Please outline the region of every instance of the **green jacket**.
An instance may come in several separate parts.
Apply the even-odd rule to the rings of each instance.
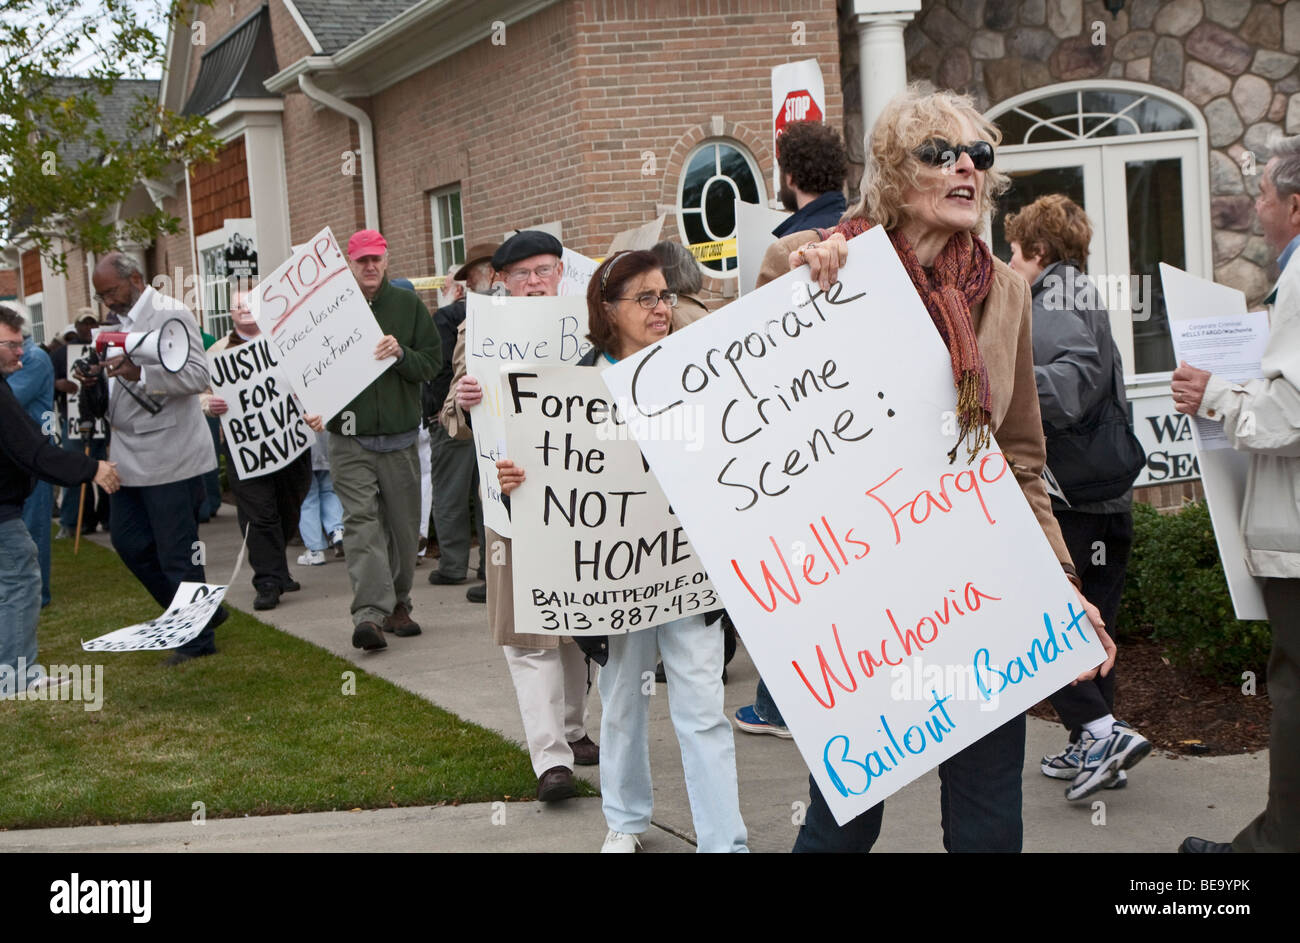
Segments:
[[[439,337],[427,308],[415,293],[391,285],[386,276],[369,305],[383,333],[393,335],[402,347],[403,357],[392,365],[326,424],[329,431],[340,434],[373,435],[397,434],[418,428],[421,422],[421,384],[435,377],[441,367],[442,355]],[[355,416],[355,424],[344,429],[345,419],[350,415]]]

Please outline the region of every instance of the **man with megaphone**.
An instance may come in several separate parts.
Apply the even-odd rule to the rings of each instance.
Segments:
[[[182,303],[147,288],[141,268],[128,256],[115,250],[100,258],[91,276],[97,298],[118,319],[111,336],[95,339],[101,364],[78,364],[78,379],[87,384],[107,383],[105,413],[112,430],[111,455],[123,484],[109,508],[112,545],[125,564],[163,609],[169,606],[181,581],[207,582],[198,534],[198,512],[204,500],[203,475],[216,467],[217,458],[198,398],[209,386],[209,373],[196,318]],[[215,652],[215,628],[228,617],[223,606],[197,637],[175,651],[163,664],[176,665]]]

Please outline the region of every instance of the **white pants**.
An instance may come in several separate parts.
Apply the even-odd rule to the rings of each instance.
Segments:
[[[584,721],[587,679],[585,656],[576,644],[561,644],[555,649],[531,649],[503,646],[520,709],[528,748],[535,773],[538,777],[553,767],[573,768],[573,753],[569,744],[586,736]]]
[[[652,628],[609,637],[609,657],[597,680],[602,703],[600,775],[603,811],[610,830],[639,835],[649,828],[653,806],[648,727],[649,699],[654,691],[656,648],[662,659],[668,684],[669,710],[681,751],[685,780],[700,852],[747,852],[747,831],[740,812],[733,731],[723,706],[724,639],[720,626],[706,626],[703,615],[694,615]]]
[[[429,432],[422,423],[418,435],[418,448],[420,464],[421,486],[421,501],[419,534],[422,538],[427,538],[432,505],[431,452],[431,441]]]

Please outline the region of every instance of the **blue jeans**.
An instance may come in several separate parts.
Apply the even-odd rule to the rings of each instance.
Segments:
[[[597,680],[602,703],[600,776],[603,810],[609,829],[629,834],[643,834],[650,825],[653,803],[648,730],[649,698],[653,692],[657,646],[668,678],[669,709],[681,751],[685,779],[700,852],[747,852],[747,831],[740,813],[733,732],[723,707],[723,637],[716,627],[706,626],[702,614],[627,634],[609,636],[609,657]]]
[[[783,727],[787,726],[780,711],[772,697],[764,681],[760,677],[755,696],[754,709],[759,718],[767,723]]]
[[[17,693],[6,690],[8,678],[13,678],[18,689],[24,689],[41,674],[31,669],[37,664],[37,626],[40,608],[40,592],[38,551],[21,518],[0,523],[0,665],[7,669],[0,678],[0,694]],[[27,676],[23,678],[14,677],[21,657],[27,667]]]
[[[50,603],[51,532],[53,508],[53,488],[49,482],[38,481],[35,488],[24,503],[22,519],[37,547],[40,574],[41,602],[42,608]]]
[[[342,505],[335,493],[330,471],[323,469],[313,471],[308,491],[302,503],[299,524],[299,531],[306,547],[313,551],[323,551],[327,545],[327,537],[342,527],[343,515]]]
[[[1026,723],[1022,713],[938,766],[941,783],[941,814],[944,850],[951,852],[1020,852],[1022,848],[1022,785]],[[869,852],[878,837],[883,817],[883,800],[842,827],[838,826],[815,781],[810,775],[810,805],[793,849],[794,853],[820,853]]]

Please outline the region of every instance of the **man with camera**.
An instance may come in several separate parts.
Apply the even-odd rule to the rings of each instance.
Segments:
[[[101,364],[78,363],[77,378],[92,390],[107,382],[107,404],[100,403],[112,430],[112,455],[123,485],[111,502],[111,543],[123,561],[162,608],[169,606],[181,581],[206,582],[198,530],[198,511],[204,499],[203,474],[216,467],[216,455],[198,398],[209,387],[209,373],[196,318],[183,304],[158,293],[150,293],[149,303],[136,307],[146,289],[142,271],[131,258],[116,250],[99,259],[92,276],[96,299],[118,318],[118,329],[127,332],[155,332],[174,319],[183,325],[189,348],[186,360],[174,370],[146,360],[146,354],[108,356]],[[197,637],[175,651],[163,664],[176,666],[194,658],[215,653],[215,628],[228,617],[222,606]]]
[[[39,425],[27,415],[6,380],[23,366],[22,316],[0,305],[0,696],[9,696],[45,682],[38,663],[36,631],[41,603],[41,581],[37,548],[22,519],[23,504],[39,479],[71,488],[92,480],[111,493],[117,488],[118,478],[113,466],[54,446]]]

